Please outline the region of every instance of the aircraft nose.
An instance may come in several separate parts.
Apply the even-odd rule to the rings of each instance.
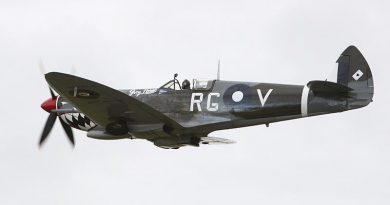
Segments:
[[[57,98],[49,98],[49,99],[45,101],[41,104],[41,108],[46,111],[49,112],[54,109],[56,109],[56,102]]]

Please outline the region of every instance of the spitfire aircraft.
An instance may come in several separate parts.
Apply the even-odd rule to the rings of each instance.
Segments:
[[[234,141],[208,136],[212,131],[264,124],[268,126],[270,123],[344,111],[360,108],[365,106],[372,102],[374,91],[373,77],[369,66],[360,51],[355,46],[349,46],[337,60],[337,68],[332,78],[321,81],[315,80],[303,85],[291,85],[215,80],[202,81],[194,79],[192,84],[186,79],[180,85],[176,74],[173,79],[158,88],[148,89],[139,89],[117,90],[90,80],[75,76],[56,72],[47,73],[45,77],[50,87],[57,92],[57,97],[50,88],[51,98],[45,101],[41,106],[46,112],[50,113],[40,139],[39,146],[44,142],[58,117],[70,141],[74,146],[73,128],[86,131],[88,137],[105,140],[124,139],[145,139],[162,148],[175,149],[188,145],[195,146],[202,144],[228,144]]]

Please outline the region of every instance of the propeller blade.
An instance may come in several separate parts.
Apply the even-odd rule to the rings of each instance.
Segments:
[[[46,74],[46,70],[43,62],[41,59],[38,61],[38,66],[42,75],[45,75]]]
[[[49,117],[48,117],[44,128],[39,142],[39,146],[41,146],[47,138],[47,137],[51,130],[56,120],[57,116],[57,114],[55,113],[50,113]]]
[[[67,136],[73,147],[75,146],[74,137],[73,132],[70,126],[67,124],[60,118],[61,119],[59,119],[63,128],[66,133]]]
[[[50,92],[52,99],[56,99],[56,95],[55,95],[53,90],[49,87]]]
[[[76,73],[76,67],[77,66],[73,65],[72,66],[70,74],[73,75],[77,74]]]
[[[39,68],[42,74],[43,75],[47,74],[46,73],[46,70],[44,64],[42,60],[39,60],[38,65]],[[54,98],[55,100],[56,96],[51,88],[49,86],[50,93],[53,100]]]

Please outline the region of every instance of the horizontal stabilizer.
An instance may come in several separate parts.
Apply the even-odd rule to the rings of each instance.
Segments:
[[[341,84],[336,83],[328,81],[310,81],[307,85],[313,92],[314,95],[324,94],[337,95],[343,95],[347,96],[349,91],[353,90],[352,89],[348,87]]]

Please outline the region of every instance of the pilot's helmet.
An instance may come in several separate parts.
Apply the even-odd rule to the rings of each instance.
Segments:
[[[186,79],[182,82],[182,89],[190,89],[190,81]]]

